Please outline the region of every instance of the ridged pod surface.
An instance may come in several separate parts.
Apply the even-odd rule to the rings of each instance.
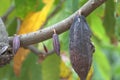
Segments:
[[[82,15],[79,15],[75,16],[74,20],[70,28],[70,40],[69,44],[70,58],[72,66],[77,74],[78,74],[81,80],[86,80],[86,79],[88,72],[90,69],[92,62],[92,55],[94,51],[94,47],[91,42],[90,37],[91,39],[91,32],[87,23],[84,16]]]
[[[6,28],[1,18],[0,19],[0,67],[1,67],[9,63],[12,59],[14,55],[12,52],[12,50],[9,44],[8,35],[7,30],[6,32]]]

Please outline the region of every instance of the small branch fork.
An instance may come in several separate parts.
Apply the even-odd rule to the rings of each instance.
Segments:
[[[4,15],[3,15],[2,19],[5,23],[6,22],[6,18],[7,19],[9,14],[15,9],[15,6],[11,5],[10,7]]]
[[[24,48],[27,48],[39,57],[39,62],[41,63],[45,58],[51,54],[55,53],[54,52],[54,50],[49,51],[46,53],[47,52],[43,52],[39,50],[35,47],[33,45],[31,45]]]
[[[54,53],[54,50],[48,51],[47,53],[45,52],[40,51],[35,47],[32,45],[25,47],[29,49],[37,55],[45,55],[46,56],[51,54]]]
[[[58,34],[60,34],[66,31],[70,28],[70,26],[72,23],[74,16],[77,15],[78,12],[80,11],[82,15],[87,16],[98,7],[107,0],[87,0],[89,1],[85,4],[77,11],[73,14],[67,18],[63,20],[62,21],[57,23],[53,25],[48,27],[48,28],[43,29],[33,32],[27,34],[17,35],[20,37],[21,45],[22,46],[26,46],[38,43],[46,40],[51,38],[53,34],[53,29],[55,29]],[[13,35],[12,37],[9,37],[9,41],[12,46]]]

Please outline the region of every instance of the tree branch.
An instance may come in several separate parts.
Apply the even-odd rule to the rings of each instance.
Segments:
[[[29,49],[35,54],[39,57],[39,62],[41,63],[45,58],[51,54],[55,53],[54,52],[54,50],[49,51],[46,53],[47,52],[43,52],[39,50],[32,45],[26,47]]]
[[[42,42],[43,41],[51,38],[53,34],[53,29],[55,29],[57,33],[58,34],[62,33],[68,30],[70,27],[72,23],[73,19],[76,14],[78,14],[78,11],[81,11],[82,15],[87,16],[98,7],[107,0],[87,0],[89,1],[85,4],[77,11],[69,17],[65,19],[60,22],[48,27],[49,28],[42,29],[35,32],[33,32],[26,34],[19,35],[21,43],[21,46],[26,46],[40,42]],[[13,38],[13,37],[9,37],[9,41],[11,45]]]
[[[15,6],[11,5],[9,9],[7,11],[2,17],[3,22],[5,22],[8,16],[15,8]]]

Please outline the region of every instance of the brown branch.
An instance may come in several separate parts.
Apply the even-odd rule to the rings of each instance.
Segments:
[[[3,22],[5,22],[8,16],[15,8],[15,6],[11,5],[10,7],[2,17]]]
[[[57,33],[58,34],[62,33],[68,30],[70,27],[72,23],[73,19],[74,18],[77,13],[78,15],[78,11],[81,11],[82,15],[87,16],[98,7],[107,0],[87,0],[89,1],[85,4],[77,11],[69,17],[60,22],[48,27],[49,28],[47,28],[40,30],[39,30],[35,32],[33,32],[26,34],[19,35],[20,37],[21,42],[21,46],[26,46],[40,42],[42,42],[43,41],[51,38],[53,34],[53,29],[55,29]],[[13,37],[9,37],[9,41],[11,45],[13,38]]]

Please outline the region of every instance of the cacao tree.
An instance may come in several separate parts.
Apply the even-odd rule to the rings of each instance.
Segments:
[[[0,14],[1,18],[0,23],[0,80],[58,80],[119,80],[120,78],[120,47],[119,41],[120,33],[120,24],[119,26],[120,18],[120,0],[0,0]]]

